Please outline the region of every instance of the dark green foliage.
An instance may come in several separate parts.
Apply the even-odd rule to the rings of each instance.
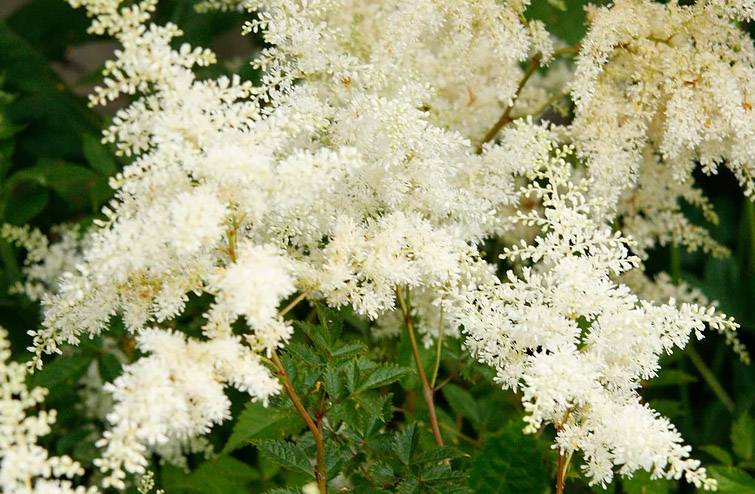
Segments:
[[[484,448],[475,455],[470,473],[470,486],[480,493],[487,492],[503,492],[517,494],[544,492],[549,483],[548,476],[543,461],[542,451],[535,439],[530,436],[525,436],[521,433],[522,423],[512,423],[498,435],[491,437],[487,442]]]

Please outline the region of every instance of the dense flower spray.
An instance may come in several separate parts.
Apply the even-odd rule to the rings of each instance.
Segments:
[[[573,80],[567,65],[556,63],[543,75],[534,72],[560,54],[576,52],[548,34],[543,23],[525,20],[526,1],[212,0],[202,7],[250,10],[246,32],[260,32],[268,45],[254,62],[264,72],[259,85],[233,78],[198,79],[192,68],[216,62],[211,51],[173,43],[182,33],[177,26],[150,23],[157,1],[68,0],[93,16],[92,33],[112,35],[121,45],[90,101],[100,105],[127,93],[136,99],[116,116],[103,137],[132,161],[110,182],[117,195],[79,245],[70,233],[57,248],[32,231],[6,228],[5,235],[29,248],[26,292],[43,303],[44,325],[34,332],[34,366],[42,367],[42,355],[108,330],[112,316],[120,315],[143,355],[103,389],[115,399],[97,464],[104,474],[103,485],[124,489],[128,474],[145,473],[150,453],[197,438],[230,416],[226,387],[234,387],[265,404],[281,387],[265,361],[290,339],[293,329],[278,311],[295,293],[378,320],[381,335],[397,332],[396,289],[412,288],[419,330],[429,345],[437,333],[462,336],[468,350],[495,369],[501,386],[522,391],[527,433],[554,423],[561,455],[581,452],[590,481],[601,484],[643,468],[656,477],[681,478],[706,489],[715,487],[671,423],[639,400],[640,381],[656,376],[659,356],[702,336],[706,326],[720,332],[747,358],[733,332],[738,325],[686,289],[640,274],[650,248],[672,242],[724,255],[705,230],[693,224],[680,211],[679,198],[698,206],[714,221],[715,213],[690,176],[697,162],[710,174],[725,162],[750,195],[753,191],[755,118],[747,95],[755,96],[755,50],[733,19],[753,17],[751,2],[698,1],[693,7],[632,0],[590,10],[590,30],[579,48]],[[167,327],[183,312],[191,295],[211,296],[199,339]],[[542,112],[570,90],[576,105],[574,121],[566,126],[539,121]],[[513,268],[500,277],[478,249],[483,240],[495,237],[509,244],[502,256]]]

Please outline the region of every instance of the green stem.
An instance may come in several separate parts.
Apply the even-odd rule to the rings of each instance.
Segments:
[[[689,344],[685,350],[686,355],[688,356],[693,365],[717,397],[723,404],[729,412],[733,413],[735,409],[735,404],[715,375],[707,365],[697,351]],[[681,275],[681,265],[679,248],[676,244],[672,244],[670,252],[670,267],[672,279],[675,284],[679,283]],[[689,404],[689,391],[686,384],[681,387],[682,396],[682,400],[685,405]]]
[[[399,287],[395,291],[398,302],[403,315],[418,374],[421,382],[423,394],[428,409],[429,417],[435,442],[439,446],[443,446],[443,442],[436,414],[434,403],[434,392],[429,384],[425,373],[415,335],[411,315],[402,295]]]
[[[441,304],[440,311],[436,349],[436,354],[434,367],[432,375],[430,382],[430,387],[434,390],[438,374],[441,360],[442,348],[444,331],[443,333],[443,307]]]
[[[318,486],[319,494],[327,494],[327,482],[324,453],[324,446],[321,426],[315,424],[310,415],[302,403],[295,391],[288,377],[284,367],[276,352],[273,349],[272,356],[272,360],[277,368],[279,377],[283,381],[284,387],[292,402],[314,437],[316,448],[316,455],[315,476]]]
[[[473,445],[477,448],[482,449],[485,445],[481,442],[443,423],[439,423],[440,427],[454,435],[468,442]]]
[[[688,346],[686,352],[690,360],[708,385],[714,393],[731,414],[735,411],[735,404],[717,378],[693,347]]]
[[[309,294],[310,290],[306,290],[302,292],[285,307],[279,312],[279,316],[282,317],[290,311]]]

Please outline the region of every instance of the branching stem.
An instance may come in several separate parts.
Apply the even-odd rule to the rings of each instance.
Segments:
[[[503,127],[516,119],[511,117],[511,113],[525,85],[541,64],[541,60],[536,54],[532,59],[523,76],[520,82],[510,104],[505,108],[503,113],[499,119],[485,135],[478,145],[476,150],[477,154],[481,154],[484,146],[488,142],[492,141]],[[551,55],[551,59],[563,55],[578,53],[581,47],[577,45],[556,50]]]
[[[527,68],[523,77],[520,81],[514,96],[510,104],[505,108],[503,113],[498,120],[485,135],[477,147],[476,153],[481,155],[484,144],[493,140],[501,129],[507,124],[512,122],[511,113],[522,90],[530,78],[540,65],[540,60],[536,55]]]

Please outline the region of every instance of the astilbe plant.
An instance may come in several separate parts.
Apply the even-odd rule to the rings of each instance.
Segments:
[[[106,384],[100,376],[88,376],[88,414],[101,422],[97,458],[85,489],[55,478],[85,472],[68,457],[51,457],[35,442],[55,416],[22,417],[23,409],[42,401],[43,392],[25,390],[12,363],[2,384],[0,483],[3,492],[96,492],[97,486],[125,490],[153,467],[155,458],[185,466],[192,453],[216,454],[203,436],[235,415],[228,388],[244,393],[247,405],[237,423],[283,428],[290,433],[253,441],[260,453],[312,481],[303,492],[471,492],[452,463],[465,454],[445,445],[437,400],[439,364],[453,339],[460,339],[458,362],[467,354],[492,368],[495,385],[521,393],[524,433],[540,433],[550,423],[555,431],[556,492],[564,491],[568,463],[578,463],[588,483],[604,485],[642,469],[656,478],[680,479],[709,490],[717,488],[672,423],[644,402],[638,390],[660,370],[659,359],[710,329],[720,332],[745,361],[748,355],[734,333],[738,325],[689,287],[643,274],[651,248],[672,243],[724,256],[727,250],[682,213],[680,198],[717,220],[710,202],[694,184],[693,171],[729,167],[748,196],[752,194],[755,157],[755,48],[737,22],[755,17],[752,1],[701,0],[690,6],[644,0],[619,0],[610,6],[589,8],[588,34],[577,47],[564,46],[542,22],[526,19],[527,1],[212,0],[199,8],[246,11],[245,32],[260,34],[266,45],[254,63],[263,73],[258,84],[236,77],[199,78],[195,69],[217,62],[212,51],[179,43],[180,27],[152,23],[158,0],[68,0],[92,17],[91,33],[112,36],[120,45],[90,103],[95,105],[130,96],[103,135],[129,163],[110,181],[116,195],[86,232],[66,226],[57,245],[29,228],[5,227],[4,236],[27,250],[26,282],[17,288],[42,304],[43,324],[34,331],[30,371],[42,369],[45,354],[62,353],[94,336],[106,342],[115,325],[131,347],[115,351],[124,370]],[[395,422],[391,383],[418,377],[426,420]],[[405,338],[417,371],[393,365],[389,356],[368,347],[377,338]],[[575,118],[549,123],[542,116],[571,93]],[[242,447],[243,432],[236,428],[221,455]],[[363,329],[360,338],[343,338],[344,318]],[[482,250],[497,244],[503,265]],[[560,59],[576,55],[573,70]]]

